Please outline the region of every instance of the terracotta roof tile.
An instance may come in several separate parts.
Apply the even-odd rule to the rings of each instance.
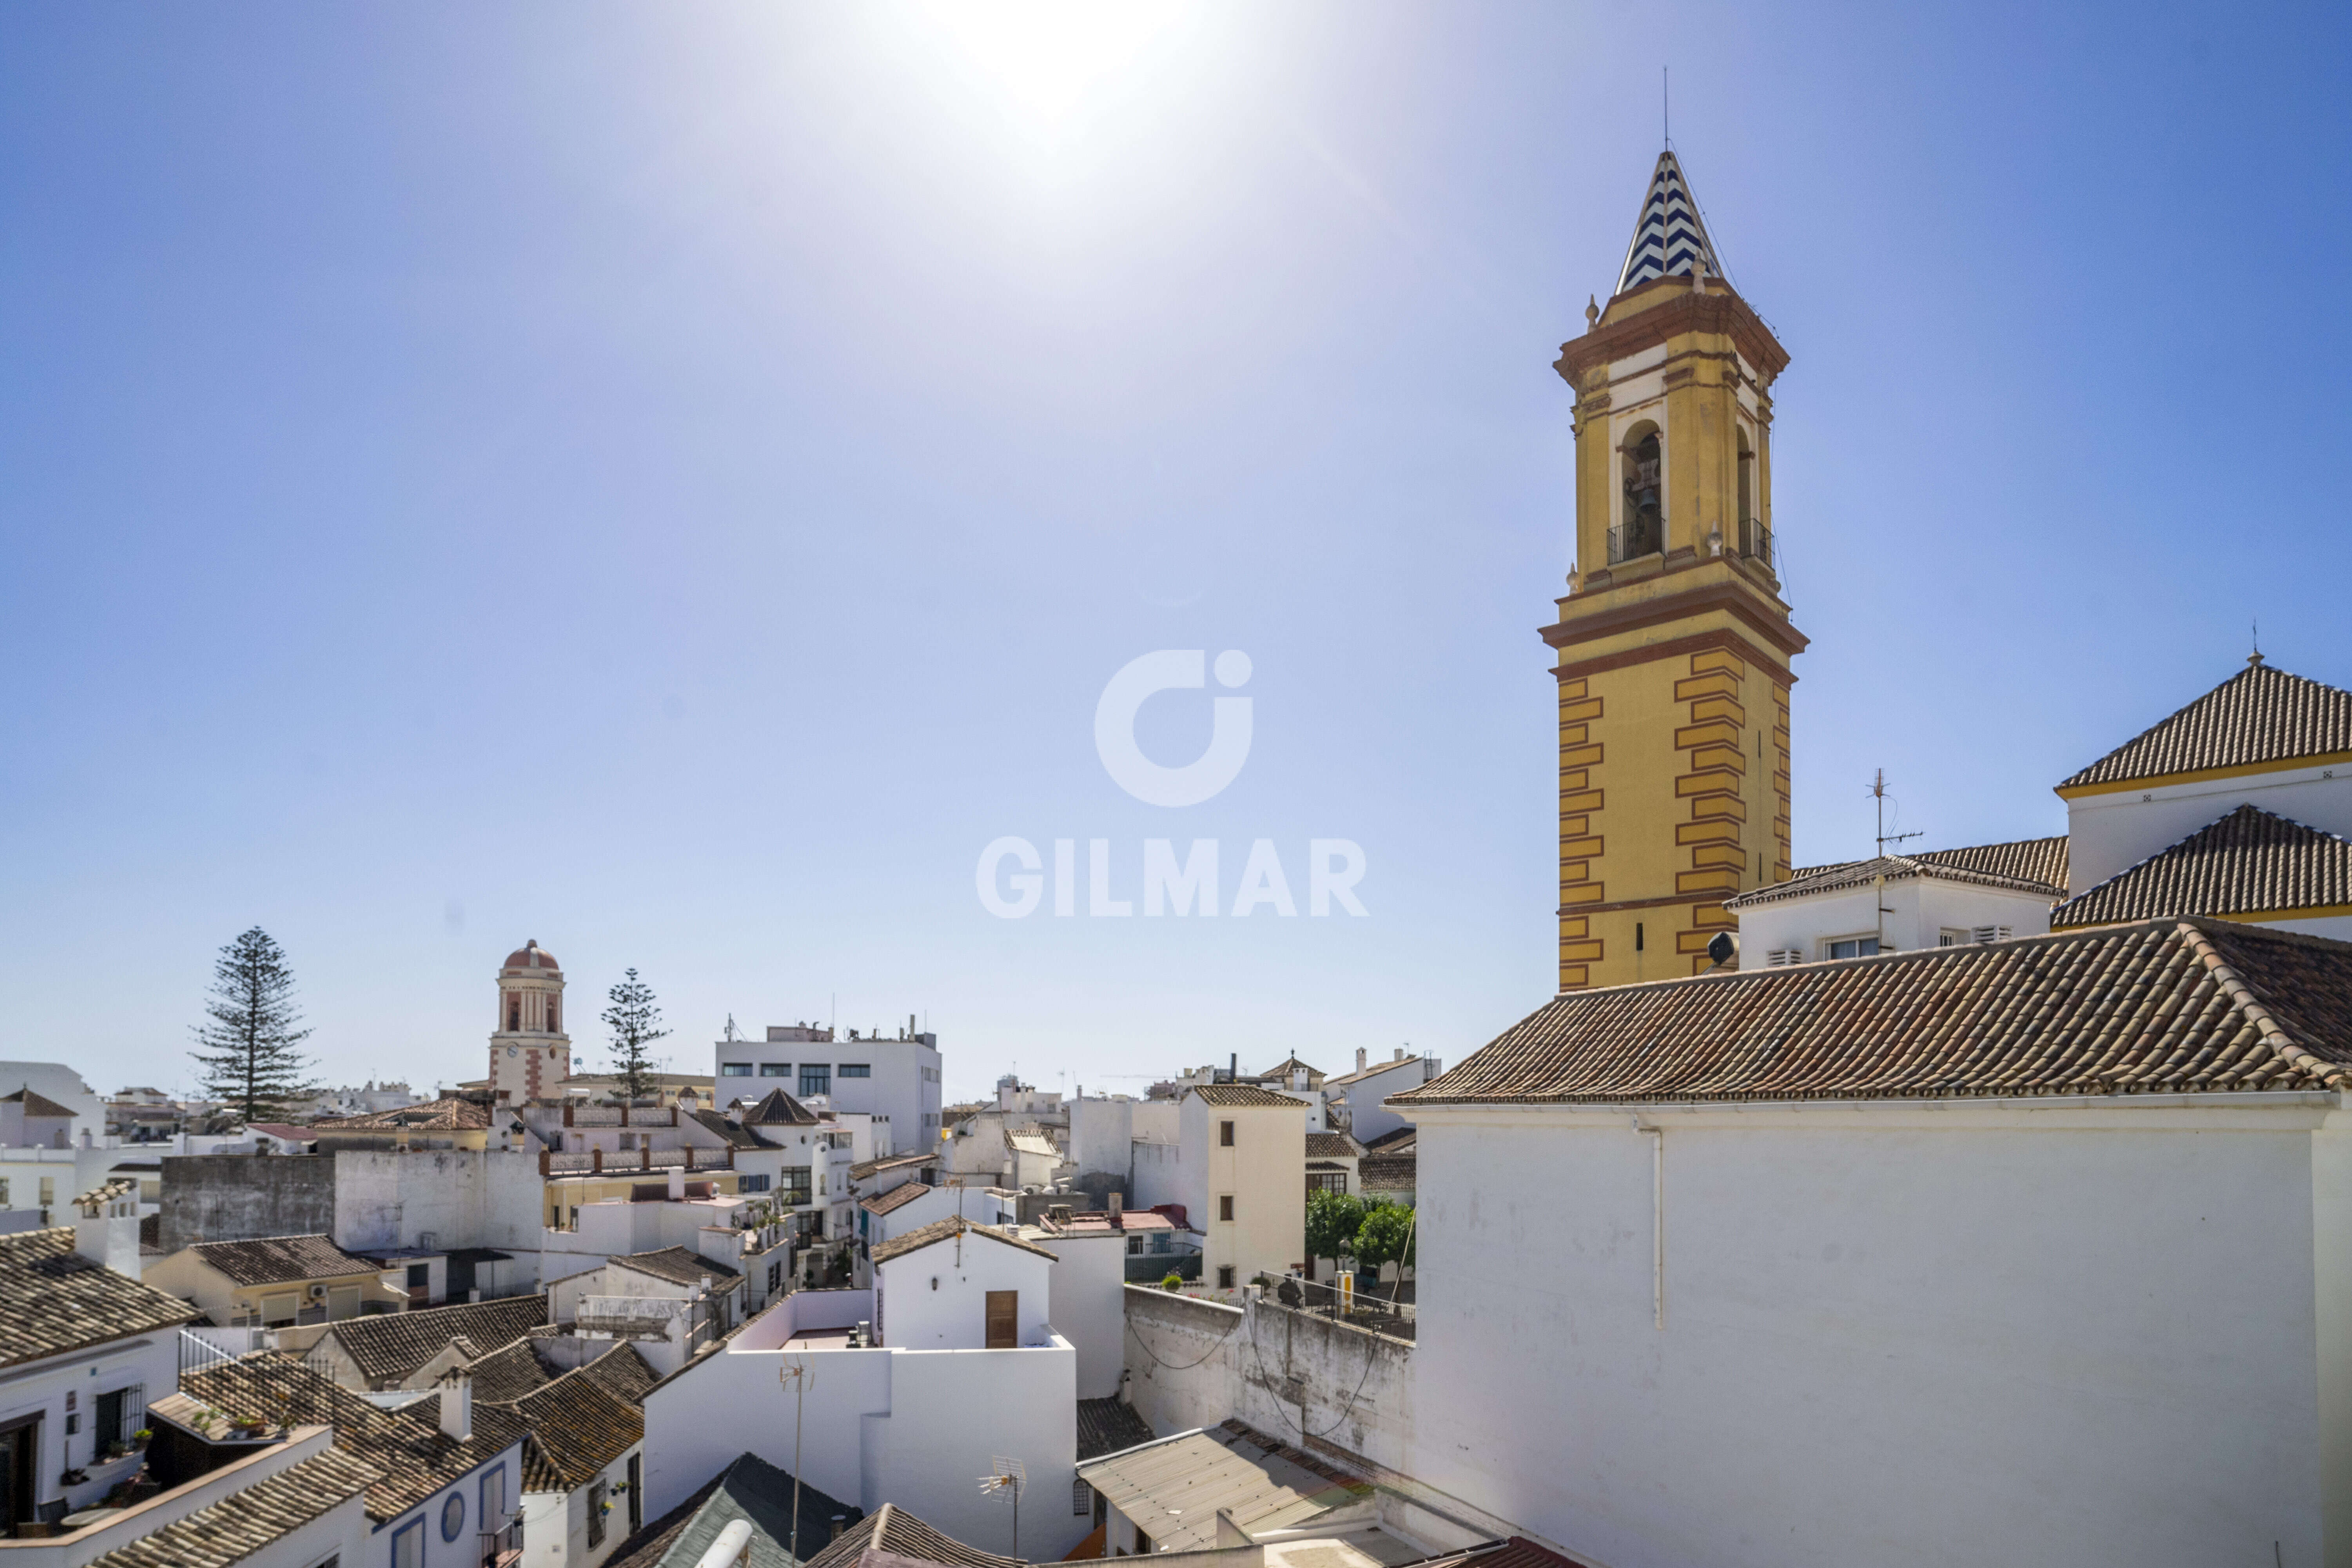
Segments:
[[[1358,1158],[1363,1152],[1363,1148],[1346,1133],[1331,1131],[1310,1131],[1306,1134],[1306,1154],[1312,1159],[1339,1160]]]
[[[1408,1152],[1389,1154],[1369,1154],[1360,1161],[1358,1173],[1360,1186],[1367,1193],[1412,1191],[1415,1188],[1417,1180],[1417,1152]]]
[[[73,1229],[58,1227],[0,1236],[0,1366],[32,1361],[99,1343],[170,1329],[198,1316],[195,1306],[77,1254]]]
[[[1417,1054],[1396,1059],[1372,1062],[1359,1071],[1326,1080],[1326,1089],[1340,1088],[1374,1078],[1381,1074],[1416,1064],[1422,1059]]]
[[[364,1491],[381,1479],[380,1471],[355,1457],[332,1447],[93,1560],[89,1568],[227,1568],[248,1560],[291,1532]]]
[[[743,1121],[746,1126],[815,1126],[821,1119],[782,1088],[772,1090],[744,1113]]]
[[[1155,1434],[1132,1405],[1112,1396],[1077,1401],[1077,1459],[1082,1462],[1153,1440]]]
[[[1437,1080],[1394,1098],[1407,1110],[1421,1104],[2025,1096],[2198,1090],[2352,1089],[2352,945],[2208,919],[2070,931],[2011,942],[1598,989],[1560,995]]]
[[[2298,758],[2352,752],[2352,693],[2258,663],[2249,667],[2056,786],[2061,790],[2092,785],[2120,784],[2154,776],[2291,762]]]
[[[615,1256],[608,1260],[673,1283],[691,1286],[708,1276],[721,1289],[742,1279],[741,1272],[729,1266],[709,1259],[681,1247],[672,1247],[641,1253]]]
[[[324,1234],[193,1244],[187,1249],[237,1285],[253,1286],[382,1272],[379,1265],[368,1258],[344,1250]]]
[[[1195,1086],[1188,1091],[1207,1104],[1223,1108],[1286,1107],[1304,1110],[1305,1101],[1251,1084],[1234,1083]]]
[[[2114,923],[2171,915],[2231,915],[2352,905],[2352,841],[2244,804],[2200,830],[2059,906],[2052,913],[2053,929]]]
[[[24,1115],[29,1118],[52,1119],[74,1117],[75,1112],[69,1108],[31,1090],[28,1085],[0,1098],[0,1103],[17,1102],[24,1106]]]
[[[858,1163],[850,1167],[849,1174],[852,1179],[861,1181],[884,1171],[910,1167],[920,1167],[936,1163],[936,1153],[918,1152],[893,1155]]]
[[[942,1564],[950,1568],[1026,1568],[1022,1560],[996,1555],[967,1545],[942,1533],[906,1510],[887,1503],[809,1560],[805,1568],[853,1568],[870,1552],[917,1563]]]
[[[1027,1251],[1054,1261],[1055,1255],[999,1229],[974,1225],[959,1217],[952,1216],[921,1226],[871,1248],[870,1260],[875,1266],[934,1244],[950,1239],[961,1234],[968,1234]]]
[[[2065,892],[2068,838],[2061,837],[2018,841],[1902,856],[1893,855],[1801,869],[1787,879],[1724,901],[1724,908],[1738,910],[1866,884],[1882,876],[1890,881],[1926,879],[2003,888],[2056,897]]]
[[[456,1097],[446,1097],[429,1102],[377,1112],[355,1115],[320,1123],[310,1131],[318,1132],[384,1129],[457,1130],[486,1130],[490,1126],[489,1110],[478,1102]]]
[[[478,1402],[512,1403],[548,1384],[553,1379],[539,1358],[528,1335],[467,1363],[467,1370],[474,1380],[474,1398]]]
[[[392,1410],[381,1409],[289,1354],[265,1351],[182,1374],[183,1393],[214,1408],[301,1424],[332,1425],[336,1450],[363,1461],[383,1474],[367,1490],[367,1516],[381,1522],[394,1517],[516,1446],[528,1434],[506,1405],[477,1403],[471,1436],[462,1443],[438,1431],[439,1394],[429,1395]]]
[[[626,1403],[641,1405],[646,1394],[659,1377],[633,1345],[624,1341],[580,1370],[582,1374],[604,1387],[609,1393]]]
[[[351,1319],[332,1324],[322,1338],[332,1338],[373,1384],[398,1382],[461,1337],[478,1347],[502,1346],[548,1321],[545,1295],[534,1292],[530,1295]]]
[[[570,1491],[589,1484],[607,1467],[644,1439],[644,1417],[638,1405],[620,1399],[582,1368],[571,1371],[510,1404],[491,1406],[511,1411],[530,1432],[524,1457],[526,1491]]]
[[[875,1215],[887,1215],[915,1201],[925,1194],[935,1189],[919,1182],[907,1182],[878,1195],[859,1200],[861,1208]]]

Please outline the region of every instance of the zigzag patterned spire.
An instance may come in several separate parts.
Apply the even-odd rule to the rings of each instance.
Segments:
[[[1658,277],[1690,274],[1696,261],[1703,260],[1707,273],[1719,279],[1724,275],[1675,155],[1667,149],[1659,157],[1615,292],[1619,294]]]

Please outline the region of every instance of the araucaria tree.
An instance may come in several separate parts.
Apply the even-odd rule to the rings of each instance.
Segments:
[[[640,980],[635,968],[626,969],[624,980],[610,988],[608,1007],[602,1016],[612,1033],[613,1066],[619,1081],[615,1089],[622,1100],[634,1100],[648,1093],[653,1074],[647,1047],[671,1031],[661,1026],[661,1018],[652,989]]]
[[[310,1063],[297,1048],[309,1034],[293,1002],[294,981],[282,949],[257,925],[221,949],[205,1009],[211,1022],[194,1027],[200,1048],[191,1053],[201,1066],[203,1092],[224,1102],[224,1109],[244,1122],[286,1118],[312,1089],[305,1073]]]

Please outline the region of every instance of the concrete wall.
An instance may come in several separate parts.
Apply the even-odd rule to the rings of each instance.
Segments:
[[[978,1350],[985,1348],[985,1296],[989,1291],[1018,1291],[1018,1335],[1021,1345],[1034,1344],[1048,1331],[1049,1278],[1056,1264],[1022,1247],[976,1234],[969,1234],[893,1258],[876,1268],[877,1331],[886,1345],[910,1350]]]
[[[503,1151],[434,1150],[411,1152],[341,1151],[333,1155],[335,1176],[334,1236],[348,1247],[535,1247],[539,1236],[543,1184],[534,1153]]]
[[[159,1208],[160,1244],[167,1253],[197,1242],[334,1233],[337,1157],[315,1155],[261,1156],[215,1155],[167,1156],[162,1160],[163,1187]]]
[[[1123,1234],[1062,1236],[1031,1229],[1024,1237],[1057,1258],[1050,1271],[1048,1310],[1054,1329],[1071,1342],[1077,1354],[1078,1398],[1103,1398],[1117,1392],[1125,1357],[1124,1272],[1127,1239]]]
[[[919,1352],[892,1349],[786,1352],[779,1348],[797,1329],[842,1326],[861,1317],[856,1290],[790,1295],[724,1346],[650,1393],[646,1402],[646,1516],[659,1518],[747,1449],[789,1472],[793,1468],[795,1392],[779,1382],[778,1371],[789,1361],[808,1366],[800,1463],[807,1483],[870,1512],[887,1501],[903,1507],[960,1541],[988,1550],[1011,1551],[1011,1510],[980,1494],[975,1484],[1000,1454],[1023,1459],[1030,1479],[1022,1511],[1022,1555],[1041,1561],[1059,1559],[1092,1529],[1090,1521],[1070,1515],[1076,1443],[1076,1352],[1066,1342],[1011,1351]]]
[[[2025,1562],[2203,1565],[2231,1562],[2352,1563],[2352,1540],[2323,1537],[2323,1507],[2352,1491],[2340,1335],[2323,1360],[2320,1331],[2352,1310],[2352,1272],[2338,1250],[2352,1205],[2352,1160],[2315,1158],[2314,1135],[2336,1097],[2248,1094],[2060,1101],[1643,1109],[1662,1132],[1664,1204],[1653,1205],[1658,1151],[1626,1110],[1422,1108],[1416,1474],[1614,1568]]]
[[[1131,1285],[1124,1289],[1129,1400],[1156,1433],[1162,1436],[1238,1418],[1270,1435],[1297,1443],[1301,1428],[1298,1395],[1306,1395],[1305,1429],[1315,1440],[1400,1471],[1410,1468],[1414,1418],[1413,1344],[1259,1300],[1237,1307]]]

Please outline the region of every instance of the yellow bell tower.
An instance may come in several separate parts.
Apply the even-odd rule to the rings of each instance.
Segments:
[[[1708,967],[1707,942],[1737,923],[1721,901],[1790,873],[1789,667],[1806,645],[1779,594],[1770,500],[1770,386],[1789,357],[1761,320],[1726,283],[1676,157],[1660,154],[1618,284],[1605,308],[1588,305],[1586,333],[1564,345],[1555,367],[1575,393],[1577,562],[1544,639],[1556,651],[1559,737],[1559,984],[1562,991],[1690,974]]]

